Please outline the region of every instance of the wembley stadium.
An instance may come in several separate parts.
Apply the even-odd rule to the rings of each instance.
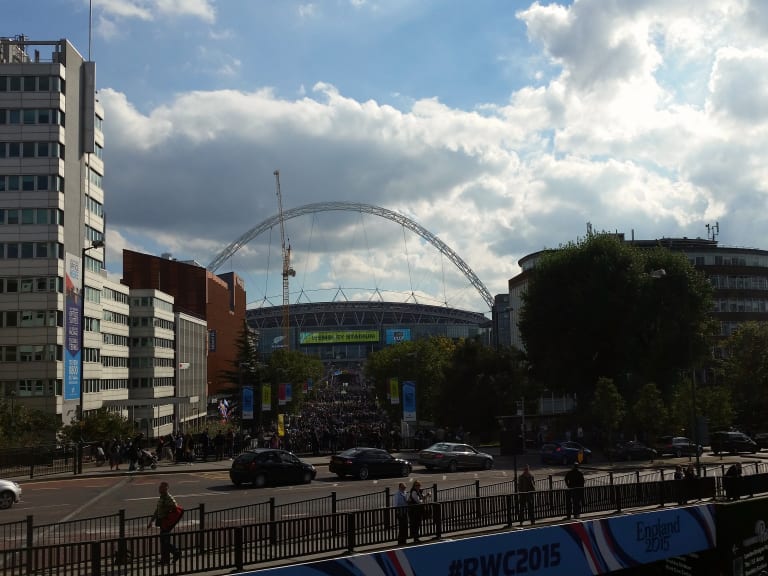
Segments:
[[[447,337],[453,339],[486,338],[491,325],[484,314],[446,307],[412,303],[339,301],[331,302],[291,304],[290,309],[289,349],[320,358],[323,362],[352,367],[363,363],[370,354],[395,343],[437,336]],[[285,347],[286,332],[283,328],[283,306],[274,306],[248,310],[246,316],[249,327],[257,331],[259,353],[263,359],[274,351]]]

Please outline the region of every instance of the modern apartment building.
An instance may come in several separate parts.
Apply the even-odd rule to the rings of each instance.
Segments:
[[[17,401],[60,414],[65,423],[75,417],[80,406],[82,382],[94,390],[101,371],[98,336],[90,329],[101,321],[100,295],[104,265],[104,218],[102,109],[95,97],[95,63],[85,60],[67,40],[31,41],[23,37],[0,38],[0,310],[3,314],[0,329],[0,378],[3,395],[16,395]],[[82,325],[90,332],[83,342]],[[85,301],[85,316],[80,310]]]
[[[197,428],[205,422],[207,330],[204,319],[175,314],[173,297],[151,286],[131,286],[108,279],[104,258],[105,223],[104,218],[103,110],[96,99],[95,64],[85,60],[67,40],[33,41],[20,37],[0,39],[0,395],[13,403],[59,415],[64,424],[103,406],[133,420],[149,437],[169,433],[184,424]],[[177,375],[183,372],[183,385],[177,388]]]

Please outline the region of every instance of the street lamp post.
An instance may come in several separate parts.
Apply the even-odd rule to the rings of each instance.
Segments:
[[[78,418],[78,423],[81,427],[81,443],[82,441],[82,426],[84,411],[84,393],[85,383],[84,372],[85,348],[84,344],[85,322],[85,269],[86,253],[92,249],[104,247],[104,240],[93,240],[90,246],[82,248],[81,262],[80,319],[80,378],[79,395]]]

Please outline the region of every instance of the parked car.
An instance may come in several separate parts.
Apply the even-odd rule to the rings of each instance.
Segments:
[[[719,431],[710,434],[710,445],[712,450],[715,454],[726,453],[730,453],[749,452],[754,454],[760,450],[756,442],[744,433],[733,431]]]
[[[440,442],[432,445],[420,452],[418,461],[428,469],[442,469],[454,472],[459,469],[492,469],[494,462],[493,456],[477,450],[470,445],[450,442]]]
[[[628,441],[616,444],[613,449],[609,450],[609,456],[614,460],[654,460],[657,456],[657,451],[638,441]]]
[[[663,436],[657,440],[655,448],[659,456],[670,455],[675,457],[688,456],[700,456],[703,452],[703,446],[697,444],[687,437],[675,436]]]
[[[19,502],[21,498],[22,490],[18,483],[8,480],[0,480],[0,509],[8,509],[15,503]]]
[[[406,460],[394,457],[385,450],[377,448],[361,447],[355,447],[332,456],[329,465],[329,471],[341,478],[352,476],[364,481],[370,477],[407,476],[411,473],[412,468],[411,463]]]
[[[290,452],[280,449],[260,448],[246,451],[237,456],[233,462],[229,473],[231,480],[236,487],[244,483],[250,483],[257,487],[272,485],[309,483],[316,477],[316,468],[311,464],[303,461]]]
[[[559,442],[547,442],[543,444],[540,450],[541,463],[567,464],[571,464],[575,462],[587,463],[591,458],[591,450],[574,441],[563,441]]]
[[[753,439],[756,443],[760,449],[768,448],[768,432],[762,432],[754,435]]]

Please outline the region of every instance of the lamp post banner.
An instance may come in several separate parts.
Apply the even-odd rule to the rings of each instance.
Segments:
[[[405,381],[402,386],[403,420],[409,422],[414,422],[417,420],[416,415],[416,397],[415,382],[409,381]]]
[[[244,386],[242,389],[242,420],[253,420],[254,416],[254,392],[252,386]]]
[[[65,315],[64,322],[65,344],[64,369],[64,400],[79,400],[81,384],[81,333],[83,328],[81,324],[83,303],[82,284],[82,262],[80,257],[70,253],[66,253],[65,264]]]
[[[399,382],[398,378],[389,378],[390,394],[390,401],[392,405],[397,405],[400,403],[399,390]]]

